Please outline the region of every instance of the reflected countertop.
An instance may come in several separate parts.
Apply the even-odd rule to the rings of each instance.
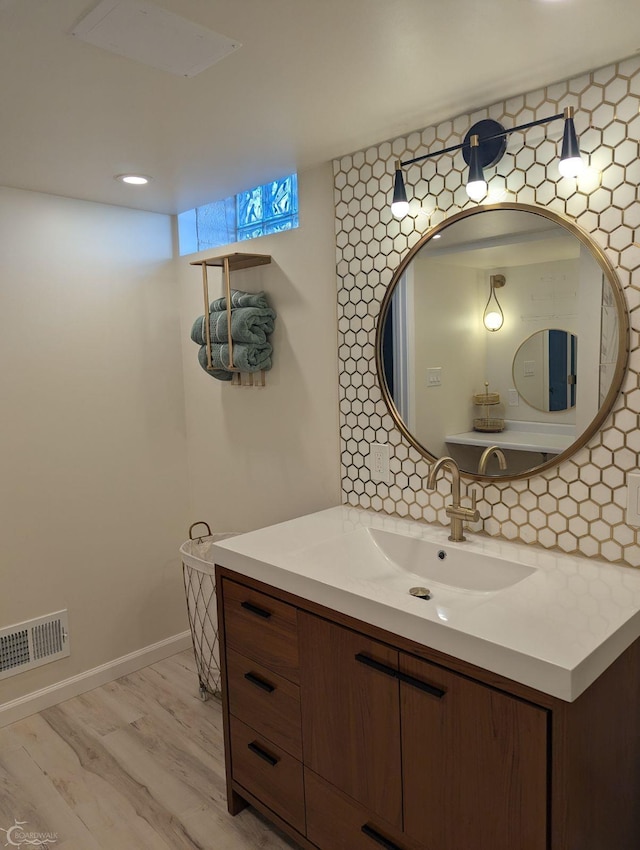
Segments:
[[[452,444],[483,447],[496,446],[502,449],[535,452],[550,454],[560,454],[573,444],[574,438],[561,435],[519,431],[506,431],[491,433],[473,431],[445,436],[445,443]]]
[[[570,447],[575,441],[575,427],[564,425],[550,425],[545,423],[505,420],[505,429],[500,432],[490,432],[472,431],[447,435],[444,442],[451,444],[483,447],[494,446],[509,450],[537,452],[554,455],[560,454]]]

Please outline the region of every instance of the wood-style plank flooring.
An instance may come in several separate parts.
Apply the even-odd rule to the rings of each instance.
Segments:
[[[198,695],[198,681],[192,652],[184,652],[11,725],[0,729],[0,830],[8,830],[16,821],[25,822],[24,831],[58,834],[49,850],[218,850],[289,850],[297,846],[249,808],[233,818],[226,811],[225,784],[221,707],[214,698],[203,704]],[[5,832],[0,831],[0,847],[5,846]]]

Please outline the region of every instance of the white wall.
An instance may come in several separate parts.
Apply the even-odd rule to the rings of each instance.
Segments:
[[[450,453],[450,448],[444,441],[444,436],[472,430],[474,417],[483,414],[473,406],[473,393],[484,392],[485,369],[484,357],[486,332],[481,321],[483,305],[478,293],[477,274],[474,269],[437,263],[417,258],[414,262],[415,272],[415,341],[416,361],[414,394],[416,411],[416,433],[424,446],[436,457]],[[441,386],[428,387],[427,370],[432,367],[441,368]]]
[[[0,189],[0,344],[2,419],[0,513],[0,627],[63,608],[70,610],[71,657],[0,681],[0,704],[183,631],[187,628],[177,547],[187,534],[187,464],[177,292],[172,254],[172,223],[170,217],[9,189]]]
[[[208,521],[214,531],[249,530],[340,503],[338,420],[334,208],[331,166],[327,165],[299,175],[300,225],[298,229],[180,258],[179,265],[186,415],[189,451],[190,519]],[[204,312],[200,268],[188,265],[193,259],[235,252],[272,254],[272,264],[233,274],[232,287],[251,291],[266,290],[278,315],[272,340],[274,347],[274,368],[266,374],[265,388],[234,387],[211,378],[198,364],[198,348],[189,337],[193,320]],[[209,276],[211,301],[222,292],[221,272],[211,268]]]
[[[577,403],[576,416],[576,433],[581,433],[587,428],[595,416],[609,389],[605,374],[601,368],[602,340],[602,324],[606,314],[603,309],[603,287],[608,296],[610,289],[608,283],[604,283],[604,277],[601,269],[595,262],[587,248],[582,246],[579,259],[580,297],[578,307],[579,330],[577,352],[577,370],[578,380],[576,390]],[[616,328],[618,322],[614,320]]]
[[[508,389],[514,388],[513,371],[514,356],[521,345],[535,333],[548,328],[565,330],[578,335],[579,343],[583,335],[579,326],[578,313],[579,261],[574,259],[499,268],[487,270],[482,287],[488,296],[490,274],[505,274],[506,285],[496,292],[505,316],[504,324],[499,332],[487,334],[487,372],[491,377],[492,385],[506,403]],[[503,415],[510,420],[575,424],[575,409],[549,414],[530,406],[520,395],[517,407],[507,406]],[[520,377],[521,387],[540,379],[540,374],[531,378]],[[598,368],[596,359],[590,369]],[[530,397],[536,393],[530,390]]]

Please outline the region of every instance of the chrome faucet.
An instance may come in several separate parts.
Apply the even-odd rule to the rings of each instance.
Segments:
[[[434,462],[429,471],[426,487],[431,490],[435,489],[437,477],[440,470],[447,468],[451,471],[452,483],[452,504],[446,507],[446,514],[451,520],[451,532],[448,539],[455,542],[464,541],[463,526],[464,521],[476,522],[479,518],[479,513],[476,507],[476,491],[472,492],[472,503],[470,508],[461,506],[460,483],[460,469],[453,458],[445,456]]]
[[[489,459],[493,455],[497,458],[500,470],[506,470],[507,466],[506,458],[504,453],[498,446],[490,446],[485,449],[481,456],[478,467],[478,474],[482,475],[486,474],[486,469]]]

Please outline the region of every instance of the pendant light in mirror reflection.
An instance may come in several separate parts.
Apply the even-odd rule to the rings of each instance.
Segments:
[[[564,119],[564,126],[561,153],[558,169],[562,177],[577,177],[585,170],[585,164],[580,153],[579,142],[574,123],[574,107],[566,107],[563,112],[510,128],[506,128],[498,122],[491,119],[484,119],[475,123],[470,129],[461,143],[406,160],[396,160],[393,195],[391,207],[392,214],[398,218],[404,217],[409,211],[409,204],[402,169],[407,166],[446,154],[461,150],[465,161],[469,167],[466,189],[467,195],[471,200],[480,203],[486,196],[489,189],[483,169],[495,166],[501,159],[506,150],[508,136],[515,132],[521,132],[535,126],[545,125],[559,119]]]
[[[500,274],[490,275],[490,293],[483,315],[483,323],[486,329],[491,332],[495,332],[502,328],[504,321],[504,315],[496,294],[495,289],[504,287],[506,280],[505,276]]]

